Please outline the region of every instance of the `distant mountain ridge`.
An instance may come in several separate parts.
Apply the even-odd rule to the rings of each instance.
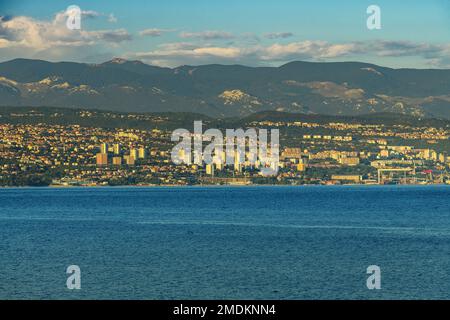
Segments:
[[[213,117],[243,117],[263,111],[274,111],[294,113],[336,115],[356,115],[385,112],[427,117],[450,119],[450,70],[428,69],[393,69],[365,63],[351,62],[318,63],[312,62],[293,62],[277,67],[249,67],[238,65],[218,65],[182,66],[175,68],[164,68],[148,65],[140,61],[131,61],[117,58],[100,64],[90,64],[70,62],[60,62],[56,63],[39,60],[17,59],[0,63],[0,106],[39,106],[43,105],[70,108],[90,108],[123,112],[191,112],[204,114]]]

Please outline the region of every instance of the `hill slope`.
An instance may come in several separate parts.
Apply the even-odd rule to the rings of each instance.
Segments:
[[[450,70],[394,69],[359,62],[326,63],[292,62],[279,67],[262,67],[256,68],[234,65],[182,66],[174,69],[151,66],[138,61],[116,59],[100,64],[88,64],[68,62],[53,63],[39,60],[16,59],[11,61],[0,63],[0,105],[17,106],[38,106],[43,105],[73,108],[92,108],[124,112],[197,112],[213,117],[241,117],[263,111],[276,111],[313,114],[342,115],[354,115],[381,112],[391,112],[425,117],[450,118]]]

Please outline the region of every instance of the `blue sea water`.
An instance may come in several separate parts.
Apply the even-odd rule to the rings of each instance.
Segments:
[[[450,186],[348,186],[333,187],[300,187],[238,187],[82,188],[59,189],[51,188],[16,188],[0,190],[0,299],[308,299],[450,299]],[[81,267],[81,290],[68,290],[66,286],[66,267],[74,264]],[[368,290],[366,269],[370,264],[381,267],[381,290]]]

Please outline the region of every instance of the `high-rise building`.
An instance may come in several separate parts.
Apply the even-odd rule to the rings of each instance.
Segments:
[[[236,151],[234,155],[234,170],[238,172],[242,172],[242,167],[243,165],[242,160],[246,160],[244,159],[240,159],[245,157],[241,157],[241,153],[238,151]]]
[[[108,163],[108,154],[106,153],[98,153],[96,156],[96,164],[99,166],[107,165]]]
[[[108,144],[106,143],[102,143],[100,147],[100,153],[105,154],[109,153],[108,152]]]
[[[186,164],[191,164],[191,154],[185,151],[185,149],[180,149],[178,152],[178,156],[180,161],[184,162]]]
[[[138,151],[136,149],[132,148],[131,150],[130,148],[130,157],[133,157],[135,160],[138,159]]]
[[[307,159],[303,158],[301,158],[300,160],[299,158],[299,163],[296,165],[297,171],[302,172],[306,171],[307,165]]]
[[[115,155],[120,155],[121,151],[121,145],[117,143],[115,145],[114,143],[113,151]]]
[[[212,164],[207,164],[206,167],[206,174],[209,175],[214,176],[214,165]]]
[[[146,157],[146,149],[144,147],[140,147],[139,150],[138,155],[139,159],[145,159]]]
[[[438,160],[438,153],[436,151],[432,150],[431,153],[431,159],[434,160]]]
[[[122,157],[113,157],[112,161],[113,165],[118,165],[119,167],[122,163]]]
[[[425,149],[424,151],[423,149],[423,157],[428,160],[431,159],[431,151],[433,151],[429,149]]]
[[[127,165],[133,165],[135,164],[135,160],[136,160],[134,157],[130,156],[124,156],[124,159]]]

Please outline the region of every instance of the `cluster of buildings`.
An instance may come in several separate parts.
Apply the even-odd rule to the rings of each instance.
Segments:
[[[133,129],[82,127],[78,125],[26,124],[0,124],[0,185],[16,185],[19,177],[31,175],[45,175],[49,177],[52,185],[178,185],[201,184],[250,184],[259,183],[282,184],[333,184],[362,183],[370,184],[391,183],[449,183],[450,158],[447,153],[450,133],[448,128],[419,128],[408,126],[397,126],[327,123],[277,122],[263,121],[245,124],[249,127],[272,127],[285,128],[281,134],[279,162],[276,176],[266,177],[262,175],[260,166],[250,161],[237,161],[233,164],[214,163],[205,165],[191,164],[174,164],[171,158],[171,151],[174,145],[171,139],[171,131],[162,129],[142,130]]]
[[[147,156],[147,149],[143,146],[138,147],[140,148],[132,147],[127,151],[125,151],[120,143],[114,143],[111,147],[106,143],[102,143],[100,146],[100,152],[96,154],[96,162],[97,166],[106,166],[111,165],[116,166],[120,166],[124,164],[131,166],[135,165],[137,160],[145,160]]]

